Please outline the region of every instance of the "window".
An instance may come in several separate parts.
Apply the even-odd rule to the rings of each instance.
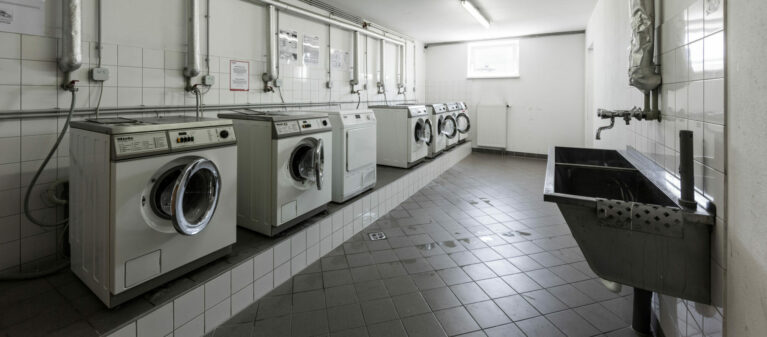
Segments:
[[[502,41],[484,42],[468,44],[468,59],[467,78],[502,78],[519,77],[519,40],[504,40]]]

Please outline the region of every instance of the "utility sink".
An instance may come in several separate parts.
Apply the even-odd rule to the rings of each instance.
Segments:
[[[634,149],[613,150],[555,147],[549,151],[543,200],[557,204],[592,270],[603,279],[634,287],[703,303],[710,303],[710,241],[715,219],[714,206],[696,192],[697,209],[684,210],[679,204],[679,179]]]

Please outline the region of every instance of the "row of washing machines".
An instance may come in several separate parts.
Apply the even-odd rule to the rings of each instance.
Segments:
[[[218,118],[177,117],[131,118],[104,118],[73,122],[70,143],[70,238],[72,271],[110,308],[229,253],[236,240],[236,225],[269,236],[274,236],[326,209],[330,201],[342,203],[376,185],[376,164],[410,168],[428,156],[434,157],[467,135],[469,122],[464,103],[447,104],[384,106],[373,107],[369,110],[291,111],[261,111],[246,109],[219,112]]]

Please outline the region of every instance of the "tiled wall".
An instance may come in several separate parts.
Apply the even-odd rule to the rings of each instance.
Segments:
[[[168,304],[121,328],[109,336],[114,337],[130,337],[161,336],[173,333],[177,336],[199,336],[210,331],[310,265],[387,213],[472,152],[468,143],[457,147],[434,160],[418,166],[406,175],[387,185],[338,210],[330,216],[285,239],[281,242],[201,286],[190,291]]]
[[[101,107],[134,107],[141,106],[194,105],[194,96],[185,93],[182,72],[185,61],[185,1],[168,1],[159,6],[155,0],[136,0],[128,2],[104,2],[104,41],[101,64],[110,70],[110,79],[104,83]],[[33,267],[51,258],[61,233],[44,229],[31,223],[21,214],[23,198],[32,176],[49,150],[64,122],[64,118],[18,118],[0,120],[0,271],[22,267]],[[260,77],[265,68],[265,34],[263,24],[266,15],[264,8],[239,0],[211,1],[211,48],[210,67],[203,61],[203,73],[209,72],[216,77],[215,85],[204,97],[204,104],[276,103],[281,101],[279,93],[263,93]],[[56,68],[58,38],[0,32],[0,112],[17,111],[24,113],[39,109],[69,108],[70,95],[57,87],[63,76]],[[280,28],[298,31],[300,40],[304,34],[319,36],[321,49],[319,65],[289,64],[281,63],[282,92],[285,102],[350,102],[344,108],[355,108],[358,97],[349,88],[350,69],[328,67],[327,43],[329,34],[332,48],[350,51],[352,33],[282,13],[280,17]],[[85,1],[83,12],[83,66],[73,74],[79,82],[77,107],[96,107],[100,90],[99,83],[88,80],[88,71],[100,63],[96,48],[95,1]],[[68,160],[68,136],[45,170],[32,194],[31,207],[37,217],[47,222],[66,216],[65,208],[52,208],[40,195],[55,181],[67,178]],[[375,94],[378,56],[371,38],[367,67],[363,68],[363,79],[370,89],[362,92],[362,109],[367,101],[384,101],[384,96]],[[229,91],[229,60],[241,60],[250,62],[250,91]],[[408,82],[410,99],[418,99],[413,89],[423,64],[415,53],[421,44],[409,42],[408,47]],[[386,61],[387,98],[391,102],[401,101],[404,97],[396,95],[396,59],[390,56]],[[203,18],[202,51],[207,51],[205,39],[206,22]],[[54,14],[47,31],[55,31]],[[332,90],[325,87],[329,77],[333,83]],[[388,45],[389,53],[393,55],[394,45]],[[47,10],[56,11],[49,1]],[[425,90],[414,90],[419,94]]]
[[[634,120],[629,127],[618,121],[613,129],[603,131],[602,141],[594,140],[594,146],[604,148],[622,148],[632,146],[664,167],[671,173],[678,175],[679,149],[678,134],[680,130],[692,130],[694,134],[695,186],[717,206],[717,220],[712,237],[712,249],[711,258],[713,307],[661,295],[657,309],[661,319],[661,325],[666,336],[713,336],[722,335],[724,278],[726,267],[724,248],[726,237],[726,205],[725,192],[726,184],[724,58],[725,45],[724,16],[725,1],[721,0],[670,0],[656,2],[657,7],[660,42],[657,53],[661,65],[663,80],[661,95],[662,122],[642,122]],[[592,56],[594,79],[594,108],[625,109],[643,105],[641,92],[628,86],[626,48],[630,42],[628,2],[603,0],[598,3],[587,30],[587,58]],[[597,127],[608,124],[608,121],[595,119],[593,125],[587,126],[587,131],[594,132]]]

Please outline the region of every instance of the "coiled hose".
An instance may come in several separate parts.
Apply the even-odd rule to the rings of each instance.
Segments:
[[[67,132],[71,121],[76,104],[76,93],[78,89],[71,85],[68,89],[72,94],[71,105],[65,123],[54,145],[36,172],[26,190],[24,201],[24,214],[29,221],[43,228],[48,228],[55,229],[63,227],[62,237],[68,228],[68,218],[63,219],[52,224],[48,224],[41,221],[33,216],[29,207],[32,190],[36,184],[41,174],[55,153]],[[0,274],[0,280],[22,280],[36,278],[46,276],[57,272],[69,266],[69,260],[66,259],[47,269],[25,273],[6,273]],[[65,238],[61,238],[62,244]]]

